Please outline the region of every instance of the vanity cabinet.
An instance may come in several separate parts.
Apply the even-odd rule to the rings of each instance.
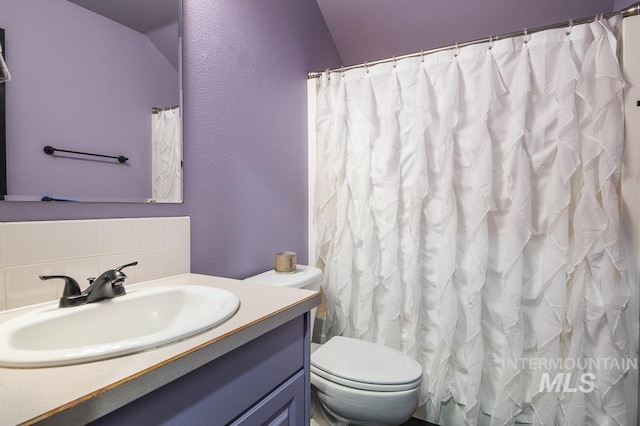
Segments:
[[[310,397],[308,312],[237,348],[217,359],[143,396],[95,421],[94,425],[120,425],[124,424],[153,425],[240,425],[244,426],[268,424],[298,426],[308,424]]]
[[[239,426],[260,425],[267,424],[271,426],[294,426],[306,424],[304,417],[304,372],[300,371],[275,390],[238,419],[232,423],[232,426]]]

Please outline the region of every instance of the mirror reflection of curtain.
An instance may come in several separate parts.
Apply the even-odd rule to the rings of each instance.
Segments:
[[[179,107],[174,109],[156,111],[152,115],[152,196],[153,200],[174,201],[178,202],[182,200],[182,177],[181,169],[182,157],[180,123]]]

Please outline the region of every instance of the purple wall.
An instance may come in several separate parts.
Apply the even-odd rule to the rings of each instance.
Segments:
[[[163,26],[150,31],[145,34],[171,64],[177,72],[179,63],[179,58],[177,41],[178,27],[178,21],[174,21]]]
[[[56,204],[0,202],[0,221],[79,219],[93,218],[188,215],[192,217],[192,271],[232,277],[244,277],[272,266],[274,251],[295,249],[300,255],[299,263],[306,262],[307,171],[306,156],[306,75],[308,71],[341,66],[338,56],[315,0],[242,0],[185,0],[184,51],[184,101],[185,203],[177,205],[112,204],[106,203]],[[466,26],[475,27],[476,17],[464,12],[469,22],[439,30],[453,38]],[[549,4],[539,10],[566,12],[564,6]],[[481,36],[500,31],[483,26]],[[591,14],[587,9],[572,13],[572,17]],[[450,2],[430,3],[439,9]],[[503,14],[499,18],[507,22],[510,18]],[[445,14],[456,14],[450,8]]]
[[[615,3],[613,9],[615,11],[623,10],[637,2],[637,0],[615,0]]]
[[[350,65],[407,54],[500,34],[586,17],[613,10],[614,0],[448,0],[435,1],[415,0],[392,1],[387,0],[317,0],[345,65]]]
[[[192,219],[192,268],[194,272],[234,277],[244,277],[273,266],[274,252],[282,250],[295,250],[300,254],[299,263],[306,262],[307,226],[307,149],[306,76],[308,71],[341,65],[315,0],[242,0],[184,0],[184,109],[185,203],[178,205],[106,204],[53,204],[10,202],[0,202],[0,221],[44,220],[124,217],[189,215]]]
[[[0,4],[0,27],[5,28],[9,65],[13,79],[7,86],[8,191],[10,195],[48,195],[62,197],[151,198],[151,107],[177,105],[179,97],[178,73],[146,36],[64,0],[38,0],[20,1],[2,0]],[[46,144],[65,149],[127,156],[131,160],[124,166],[109,160],[103,162],[49,157],[41,151]],[[174,39],[177,44],[177,26]]]
[[[234,0],[186,0],[184,38],[185,72],[185,146],[197,143],[197,149],[190,149],[184,165],[198,172],[187,176],[185,197],[192,220],[192,264],[197,272],[219,273],[233,277],[242,277],[273,267],[275,251],[290,250],[300,253],[300,264],[307,261],[307,132],[306,79],[308,70],[341,65],[315,0],[238,1]]]

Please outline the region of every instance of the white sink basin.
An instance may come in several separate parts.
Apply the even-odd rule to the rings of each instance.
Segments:
[[[31,311],[0,324],[0,367],[45,367],[84,363],[133,353],[171,343],[214,327],[228,319],[237,311],[240,302],[236,295],[226,290],[212,287],[189,285],[128,290],[126,295],[112,299],[76,307],[59,308],[56,303]]]

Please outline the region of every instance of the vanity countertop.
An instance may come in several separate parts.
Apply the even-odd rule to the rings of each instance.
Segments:
[[[124,405],[174,380],[301,315],[320,303],[320,293],[312,291],[256,284],[238,280],[195,274],[185,274],[131,285],[126,287],[137,288],[187,284],[211,286],[230,290],[240,298],[240,308],[230,319],[210,330],[184,340],[162,347],[113,359],[60,367],[20,369],[0,368],[0,425],[30,424],[42,421],[60,424],[81,424],[99,417]],[[7,320],[42,305],[28,307],[0,312],[0,322]]]

